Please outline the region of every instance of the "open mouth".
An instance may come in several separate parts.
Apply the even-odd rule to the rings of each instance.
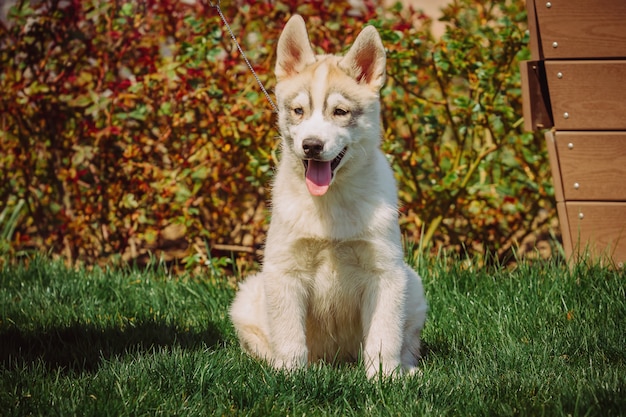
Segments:
[[[334,172],[347,152],[347,148],[344,148],[332,161],[323,161],[312,159],[307,159],[303,160],[307,187],[310,193],[315,196],[320,196],[326,193],[334,176]]]
[[[334,171],[338,166],[345,155],[347,151],[347,147],[346,147],[331,161],[330,162],[330,168],[332,173],[334,174]],[[310,161],[319,162],[328,162],[326,161],[320,161],[308,159],[304,159],[303,162],[306,171],[307,169],[308,171],[309,163]]]

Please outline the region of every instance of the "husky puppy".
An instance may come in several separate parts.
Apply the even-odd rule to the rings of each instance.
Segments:
[[[420,356],[420,332],[425,323],[427,306],[420,277],[404,262],[398,218],[396,185],[390,165],[380,149],[381,136],[379,91],[384,83],[386,59],[383,45],[376,29],[370,26],[363,29],[345,56],[314,55],[302,17],[295,15],[287,23],[279,39],[275,71],[279,129],[282,137],[282,154],[273,184],[272,213],[262,270],[242,283],[230,311],[231,318],[243,348],[251,354],[268,361],[278,369],[295,369],[314,361],[355,361],[362,357],[368,376],[414,370]]]

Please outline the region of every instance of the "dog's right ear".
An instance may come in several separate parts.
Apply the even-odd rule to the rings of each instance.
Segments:
[[[316,59],[310,43],[303,18],[299,15],[293,15],[287,23],[282,32],[279,39],[277,49],[277,59],[275,69],[275,75],[278,81],[300,73],[305,67],[314,63]]]

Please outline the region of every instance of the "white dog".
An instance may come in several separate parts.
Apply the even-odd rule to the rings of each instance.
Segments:
[[[279,110],[279,127],[282,137],[282,154],[273,186],[272,216],[266,243],[264,264],[261,272],[250,277],[241,285],[230,312],[238,336],[244,349],[279,368],[293,369],[317,360],[357,361],[361,353],[369,377],[381,372],[387,376],[397,370],[411,371],[416,368],[420,353],[420,332],[425,323],[427,306],[420,277],[404,262],[398,221],[396,184],[389,163],[379,147],[381,139],[379,91],[384,82],[386,59],[381,39],[374,27],[365,27],[345,56],[314,55],[303,19],[296,15],[288,21],[279,39],[275,72],[277,79],[276,94]]]

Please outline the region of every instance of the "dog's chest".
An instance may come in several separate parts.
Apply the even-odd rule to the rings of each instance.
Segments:
[[[371,244],[364,241],[334,242],[319,240],[304,240],[298,243],[299,263],[308,285],[309,292],[306,323],[307,341],[311,360],[340,358],[344,360],[356,360],[363,333],[361,317],[364,291],[367,291],[367,286],[373,284],[374,264]]]
[[[308,285],[310,311],[319,316],[330,315],[338,315],[345,311],[355,311],[361,303],[363,291],[375,272],[375,263],[371,244],[365,241],[348,241],[336,242],[312,239],[303,239],[297,243],[294,253],[298,254],[296,260],[298,264],[297,269],[301,271]]]

